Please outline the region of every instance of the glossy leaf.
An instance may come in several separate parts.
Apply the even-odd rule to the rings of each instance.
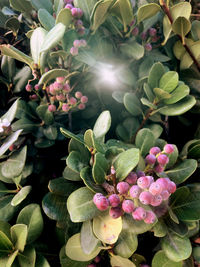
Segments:
[[[170,231],[174,232],[176,234],[181,237],[183,237],[187,236],[188,231],[188,227],[187,226],[184,222],[181,221],[180,220],[178,224],[173,221],[169,219],[165,220],[167,226]]]
[[[165,170],[167,170],[173,166],[174,166],[174,165],[176,162],[178,158],[179,154],[178,149],[176,145],[173,145],[174,149],[174,152],[168,155],[169,159],[169,161],[165,168]]]
[[[27,196],[30,192],[32,188],[32,186],[26,186],[22,188],[13,198],[11,202],[12,207],[13,206],[16,206],[20,204]]]
[[[76,172],[71,169],[67,166],[66,166],[63,172],[63,174],[62,174],[65,179],[72,181],[81,181],[81,178],[79,172]]]
[[[197,163],[196,160],[190,159],[186,159],[177,166],[173,169],[166,171],[167,176],[169,176],[169,178],[177,184],[179,184],[183,182],[193,174],[197,167]]]
[[[66,196],[62,196],[55,194],[51,193],[47,193],[44,197],[42,203],[43,210],[48,217],[53,220],[61,221],[65,221],[68,215],[67,213],[66,202],[67,198]]]
[[[99,239],[104,243],[109,244],[114,244],[117,240],[122,229],[122,218],[120,217],[116,219],[113,219],[107,212],[105,213],[101,213],[101,215],[94,217],[93,222],[93,229],[94,233],[97,237]]]
[[[55,25],[47,34],[41,47],[41,48],[40,52],[44,52],[49,50],[55,47],[61,40],[64,35],[66,28],[66,27],[63,23],[59,23]]]
[[[81,247],[84,253],[88,255],[90,254],[99,247],[101,246],[101,242],[96,238],[93,232],[92,223],[89,219],[88,221],[83,222],[81,229],[80,237]]]
[[[94,163],[92,168],[92,172],[93,176],[94,179],[97,184],[101,184],[105,182],[105,179],[109,165],[108,167],[108,163],[104,155],[98,152],[98,153],[95,154],[94,159]]]
[[[55,25],[55,20],[54,18],[46,9],[40,8],[38,12],[38,18],[42,26],[48,31],[50,31]]]
[[[8,178],[13,178],[20,175],[23,169],[25,164],[27,151],[27,147],[25,146],[24,148],[19,151],[14,152],[8,159],[7,161],[3,162],[2,168],[1,169],[2,175]]]
[[[117,255],[113,255],[111,258],[110,262],[112,267],[118,266],[119,267],[125,267],[123,266],[130,267],[136,267],[136,265],[131,261],[130,260]]]
[[[93,130],[95,137],[99,139],[104,138],[104,137],[109,130],[111,125],[111,115],[109,111],[103,111],[98,118],[95,123]]]
[[[129,58],[137,60],[141,59],[144,55],[144,47],[142,45],[135,41],[134,41],[130,43],[125,43],[120,45],[120,49],[121,53]]]
[[[96,248],[91,254],[85,254],[82,249],[81,247],[80,234],[80,233],[73,235],[68,241],[65,248],[65,252],[68,257],[73,260],[80,261],[88,261],[92,259],[98,255],[101,250],[100,248]]]
[[[13,143],[17,140],[19,136],[22,131],[23,130],[19,130],[15,132],[14,132],[8,137],[6,138],[4,142],[1,146],[0,149],[0,157],[6,152]]]
[[[52,5],[51,0],[31,0],[31,3],[34,8],[39,11],[42,7],[43,9],[49,11],[47,12],[51,13],[53,12],[53,8]]]
[[[0,216],[1,220],[10,221],[14,214],[15,214],[16,208],[16,207],[11,206],[11,201],[13,197],[13,195],[6,195],[8,196],[4,196],[0,198]]]
[[[182,238],[175,234],[171,232],[167,232],[169,233],[164,237],[161,240],[161,246],[165,253],[168,258],[173,261],[178,262],[179,262],[188,258],[190,255],[192,251],[192,249],[190,241],[188,238]]]
[[[128,112],[134,116],[140,115],[142,112],[141,108],[141,104],[139,100],[135,94],[133,93],[126,93],[124,96],[124,103],[125,107],[128,111]]]
[[[184,40],[185,36],[188,34],[191,29],[191,24],[189,20],[187,18],[183,17],[179,16],[181,17],[179,17],[173,22],[172,29],[174,32],[182,37],[182,42],[185,43]]]
[[[135,141],[136,146],[140,149],[140,152],[142,156],[144,156],[148,153],[150,148],[153,146],[154,146],[155,140],[155,139],[154,135],[152,131],[146,128],[142,129],[137,133],[137,135]]]
[[[154,256],[152,262],[152,267],[165,267],[163,266],[168,267],[182,267],[182,261],[178,262],[175,262],[171,260],[168,258],[163,250],[161,250],[157,252]]]
[[[70,215],[70,217],[73,222],[81,222],[86,221],[93,218],[95,216],[99,214],[99,210],[98,210],[93,202],[93,199],[94,193],[93,193],[86,187],[82,187],[72,193],[69,197],[67,201],[67,208]]]
[[[132,148],[120,153],[116,159],[113,164],[116,171],[116,176],[120,181],[125,179],[128,175],[137,165],[139,161],[139,149],[133,148]]]
[[[174,104],[164,106],[163,108],[159,109],[159,112],[164,115],[173,116],[181,115],[189,110],[195,105],[196,101],[194,97],[195,96],[188,95],[190,96],[187,96],[181,100]]]
[[[175,193],[171,196],[170,202],[170,206],[172,210],[180,220],[187,221],[192,221],[199,220],[200,216],[200,203],[199,198],[200,200],[200,196],[199,192],[190,192],[190,190],[189,189],[185,187],[180,187],[182,188],[177,189]]]
[[[116,132],[117,136],[119,136],[121,140],[125,141],[126,142],[130,142],[132,137],[133,137],[137,130],[139,126],[140,126],[139,121],[136,117],[127,117],[122,123],[118,124],[116,128]]]
[[[20,265],[20,266],[24,266],[35,267],[36,265],[35,266],[36,256],[36,252],[34,248],[32,247],[26,247],[23,253],[18,255],[18,261]]]
[[[32,34],[30,40],[31,54],[34,61],[34,63],[37,63],[39,67],[40,65],[40,51],[43,43],[47,34],[47,31],[44,29],[40,27],[39,27],[35,29]]]
[[[45,122],[44,123],[47,125],[51,125],[52,124],[54,120],[54,115],[53,117],[52,111],[51,113],[48,109],[48,105],[44,104],[45,105],[39,105],[36,109],[36,111],[41,120]]]
[[[91,168],[88,165],[87,167],[83,168],[80,173],[80,175],[84,183],[87,187],[88,188],[94,193],[100,193],[104,194],[105,193],[101,185],[96,184],[94,181]]]
[[[10,267],[14,266],[13,263],[18,254],[18,250],[16,250],[12,253],[11,253],[9,257],[8,257],[7,253],[5,256],[1,256],[0,261],[0,265],[3,266]]]
[[[106,19],[108,15],[108,11],[111,6],[112,6],[113,2],[113,0],[102,0],[98,2],[97,2],[95,6],[94,7],[93,11],[91,15],[92,19],[92,25],[91,29],[95,32],[100,26],[102,24],[103,24]]]
[[[37,204],[30,204],[26,206],[20,211],[20,212],[17,218],[17,224],[23,224],[27,225],[28,231],[27,239],[27,243],[31,243],[35,241],[40,235],[43,229],[43,218],[41,212],[40,206]]]
[[[114,247],[114,252],[115,254],[125,258],[129,258],[136,250],[138,245],[138,242],[137,235],[136,235],[130,231],[132,230],[125,229],[127,230],[122,229],[122,230],[116,243]]]
[[[13,245],[10,239],[8,238],[11,236],[7,236],[5,232],[2,230],[5,230],[1,228],[0,231],[0,250],[3,250],[8,251],[12,250],[13,246]],[[1,225],[2,227],[2,222]]]
[[[67,166],[75,172],[80,172],[83,168],[87,166],[88,162],[87,159],[83,158],[81,154],[80,153],[76,151],[72,151],[67,158]]]
[[[19,50],[14,47],[10,45],[0,45],[0,49],[3,55],[9,56],[15,59],[25,63],[30,66],[31,69],[32,67],[34,62],[33,62],[32,58],[28,56]]]
[[[142,5],[138,10],[137,16],[138,20],[138,24],[139,23],[144,20],[151,17],[156,15],[160,10],[161,9],[159,5],[154,3],[148,3],[150,4]]]
[[[178,73],[174,71],[169,71],[165,73],[161,78],[159,82],[159,87],[165,91],[169,93],[173,91],[177,86],[178,85],[179,77]]]
[[[191,33],[194,41],[196,41],[200,40],[200,21],[196,20],[195,20],[192,22]]]
[[[159,87],[159,82],[161,78],[165,73],[165,70],[163,65],[159,62],[158,62],[154,64],[150,70],[148,78],[148,85],[149,85],[151,89],[158,87]],[[152,95],[151,96],[151,101],[155,100],[154,99]]]
[[[49,82],[57,77],[66,76],[68,75],[68,71],[63,69],[53,69],[49,71],[42,75],[42,76],[39,81],[39,84],[45,84],[45,85]]]
[[[84,14],[84,18],[88,21],[90,21],[90,17],[93,9],[96,3],[96,0],[84,0],[86,1],[78,0],[74,0],[74,6],[77,7],[81,8],[82,9]]]
[[[30,1],[26,0],[9,0],[11,7],[16,10],[22,12],[30,12],[31,9],[32,11],[32,5],[31,7]]]
[[[160,88],[154,88],[153,91],[159,101],[165,100],[166,99],[170,99],[171,97],[171,95],[167,92]]]
[[[158,221],[154,226],[152,229],[153,233],[154,231],[154,236],[157,237],[164,237],[167,233],[167,227],[165,223],[161,221]]]
[[[189,95],[189,92],[190,90],[188,86],[184,84],[179,85],[171,94],[171,97],[169,99],[165,99],[164,102],[166,104],[173,104],[179,101],[185,97],[185,96]]]
[[[65,9],[61,9],[56,18],[56,24],[61,23],[67,27],[65,28],[68,28],[72,21],[72,14],[70,10],[71,9],[63,8]]]
[[[11,230],[11,235],[12,241],[14,245],[15,248],[22,252],[24,251],[24,249],[26,242],[28,230],[27,231],[27,226],[24,224],[15,224],[15,225],[11,227],[10,232]]]

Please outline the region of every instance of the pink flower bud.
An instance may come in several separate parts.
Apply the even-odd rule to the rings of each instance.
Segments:
[[[80,100],[82,104],[83,102],[84,104],[88,102],[88,97],[86,96],[82,96]]]
[[[170,154],[174,152],[174,146],[172,144],[168,144],[164,146],[164,152],[168,154]]]
[[[75,105],[77,102],[76,98],[72,97],[69,99],[69,103],[72,105]]]
[[[146,217],[146,211],[143,209],[145,208],[139,207],[138,208],[137,207],[133,213],[132,211],[132,215],[133,219],[138,220],[144,220]]]
[[[75,56],[78,55],[78,48],[76,47],[71,47],[70,51],[71,55]]]
[[[56,106],[51,104],[51,105],[48,106],[48,110],[51,112],[55,112],[56,110]]]
[[[82,97],[82,93],[78,91],[75,93],[75,97],[79,99]]]
[[[78,106],[78,109],[81,110],[85,109],[85,104],[80,103]]]
[[[70,110],[70,106],[69,105],[65,103],[65,104],[62,105],[62,109],[63,111],[68,112]]]
[[[144,220],[145,223],[150,224],[154,223],[156,221],[156,217],[155,213],[151,211],[147,211],[146,214],[146,218]]]

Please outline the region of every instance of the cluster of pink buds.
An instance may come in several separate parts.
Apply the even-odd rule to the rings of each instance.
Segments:
[[[51,103],[48,107],[49,111],[53,112],[62,108],[62,111],[67,112],[71,109],[76,107],[81,110],[85,108],[85,104],[89,101],[88,100],[87,96],[84,96],[81,92],[77,91],[74,96],[71,96],[71,93],[72,89],[69,84],[68,81],[65,81],[65,77],[57,77],[55,82],[49,85],[46,89]]]
[[[83,16],[83,12],[82,9],[74,7],[73,2],[73,0],[64,0],[65,6],[65,8],[70,9],[73,17],[74,19],[74,25],[76,30],[80,36],[83,36],[85,33],[85,26],[84,28],[83,23],[81,19],[79,19]]]
[[[97,267],[97,264],[101,262],[101,257],[99,255],[95,257],[93,261],[93,263],[91,263],[88,265],[86,266],[89,267]]]
[[[73,47],[71,47],[70,51],[71,55],[75,56],[78,55],[79,48],[84,47],[88,46],[87,45],[87,44],[86,40],[82,39],[80,40],[75,40],[73,43]]]
[[[149,168],[154,170],[156,173],[160,173],[164,171],[165,167],[169,161],[169,157],[165,154],[170,154],[174,152],[174,146],[171,144],[166,144],[164,147],[163,151],[158,147],[152,147],[149,152],[145,159],[146,160],[146,164],[148,165],[147,169]]]
[[[110,206],[109,213],[112,218],[117,218],[121,216],[125,213],[132,214],[133,219],[138,221],[143,220],[146,224],[151,224],[155,222],[157,217],[153,210],[157,207],[159,207],[167,202],[170,195],[176,191],[176,184],[167,177],[163,178],[154,179],[154,177],[149,175],[145,175],[145,172],[147,172],[152,168],[151,170],[156,169],[160,166],[163,168],[168,163],[169,159],[165,154],[170,154],[174,152],[174,146],[170,144],[166,144],[162,152],[159,147],[153,147],[150,149],[150,153],[146,158],[147,165],[144,171],[130,172],[124,181],[118,182],[116,186],[116,192],[106,196],[100,193],[96,193],[93,198],[93,201],[97,208],[102,211],[107,210]],[[111,170],[113,176],[113,167],[112,165]]]

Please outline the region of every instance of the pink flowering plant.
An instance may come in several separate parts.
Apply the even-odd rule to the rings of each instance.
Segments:
[[[177,267],[186,266],[197,267],[200,263],[199,231],[200,209],[199,165],[200,161],[200,92],[200,5],[197,0],[155,0],[0,0],[0,48],[1,54],[0,89],[0,267],[46,267],[50,266],[73,267],[150,267]]]

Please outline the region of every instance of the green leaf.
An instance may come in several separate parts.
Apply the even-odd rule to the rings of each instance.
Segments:
[[[65,9],[61,9],[56,18],[56,24],[61,23],[67,27],[65,28],[68,28],[72,21],[72,14],[70,9],[64,8]]]
[[[197,167],[197,161],[192,159],[185,159],[177,166],[173,169],[171,169],[165,172],[169,178],[177,184],[179,184],[183,182],[193,174]]]
[[[37,130],[39,125],[32,121],[24,117],[24,118],[18,120],[12,124],[12,128],[14,131],[18,131],[19,129],[23,129],[23,133],[33,132]]]
[[[84,0],[86,1],[78,0],[74,0],[74,6],[77,7],[81,8],[82,9],[84,14],[84,18],[88,21],[90,21],[90,16],[94,7],[96,3],[96,0]]]
[[[189,20],[191,12],[192,8],[191,9],[191,4],[187,2],[182,2],[175,5],[174,5],[170,8],[170,12],[173,20],[174,21],[179,17],[184,17]],[[163,21],[163,31],[165,38],[164,43],[163,41],[162,45],[165,45],[167,41],[171,34],[172,30],[172,26],[167,15],[165,15]]]
[[[19,50],[14,47],[10,45],[0,45],[0,49],[3,55],[10,56],[10,57],[25,63],[30,66],[31,69],[33,67],[33,63],[34,63],[31,57],[28,56]]]
[[[8,252],[12,250],[13,246],[13,245],[9,237],[9,235],[8,237],[4,231],[2,230],[5,230],[1,228],[0,231],[0,250],[5,250],[5,254],[7,250],[7,252]],[[2,226],[2,221],[1,224],[0,226]]]
[[[72,181],[81,181],[81,178],[79,172],[76,172],[71,169],[67,166],[66,166],[63,172],[63,174],[62,174],[65,179]]]
[[[117,255],[115,255],[111,256],[111,258],[110,263],[112,267],[116,267],[114,266],[121,267],[136,267],[136,265],[128,259],[121,257]]]
[[[71,139],[68,145],[68,150],[69,152],[76,151],[80,153],[83,157],[88,159],[88,162],[91,156],[90,152],[88,150],[85,145],[84,145],[78,141],[74,139]]]
[[[174,152],[168,155],[169,161],[165,168],[165,170],[167,170],[173,166],[174,166],[174,165],[176,162],[178,158],[179,154],[178,149],[176,145],[173,145],[174,149]]]
[[[38,11],[41,9],[47,10],[50,14],[51,13],[53,12],[53,7],[51,1],[52,0],[30,0],[33,7]]]
[[[24,167],[26,158],[27,150],[27,146],[24,147],[24,148],[19,151],[14,152],[7,161],[3,162],[2,168],[1,169],[2,175],[8,178],[13,178],[20,175]]]
[[[9,0],[11,7],[16,10],[22,12],[30,12],[32,9],[32,5],[31,7],[30,1],[26,0]]]
[[[166,99],[170,99],[171,97],[171,95],[167,92],[162,89],[158,88],[154,88],[153,91],[159,101],[165,100]]]
[[[23,130],[19,130],[13,133],[8,137],[7,137],[3,143],[0,148],[0,157],[6,152],[13,143],[17,140],[19,136],[22,131]]]
[[[36,258],[36,252],[34,248],[32,247],[26,247],[23,253],[18,255],[18,261],[20,265],[20,266],[24,266],[35,267],[36,265],[35,266]]]
[[[84,146],[85,144],[82,136],[78,135],[76,135],[66,129],[62,128],[60,128],[61,133],[66,137],[69,138],[71,138],[79,142],[80,144],[81,142]]]
[[[183,17],[179,16],[181,17],[179,17],[174,21],[172,25],[172,29],[174,32],[182,37],[182,42],[185,43],[184,39],[187,34],[188,34],[191,29],[191,24],[189,20],[187,18]]]
[[[11,206],[11,201],[13,197],[13,195],[6,195],[8,196],[4,196],[0,198],[0,216],[1,220],[7,221],[11,220],[11,219],[13,216],[16,210],[16,207]]]
[[[32,72],[29,66],[24,66],[24,67],[20,69],[14,77],[13,79],[15,84],[14,91],[14,93],[18,93],[23,91],[26,85],[28,80],[32,77]]]
[[[57,178],[49,181],[48,187],[50,192],[59,195],[64,196],[68,196],[70,195],[72,191],[76,190],[78,187],[79,186],[75,184],[70,182],[65,179],[61,177],[62,178]]]
[[[180,84],[171,94],[171,97],[169,99],[165,99],[164,102],[166,104],[173,104],[179,101],[185,97],[185,96],[189,95],[190,90],[188,86],[184,84]]]
[[[48,138],[50,140],[56,140],[58,135],[58,132],[56,127],[51,125],[47,126],[49,127],[43,128],[43,132],[46,138]]]
[[[31,54],[35,64],[36,62],[40,68],[40,51],[43,43],[47,34],[47,31],[44,29],[40,27],[39,27],[35,29],[32,34],[30,40]]]
[[[165,91],[169,93],[173,91],[177,86],[178,85],[179,77],[178,73],[174,71],[169,71],[165,73],[161,78],[159,82],[159,87]]]
[[[66,27],[63,23],[59,23],[55,25],[47,34],[41,47],[41,48],[40,52],[44,52],[49,50],[53,48],[60,42],[64,35],[66,28]]]
[[[47,125],[51,125],[54,121],[54,117],[52,113],[52,111],[51,113],[48,109],[48,105],[46,104],[42,105],[41,105],[36,108],[36,111],[41,120],[44,121],[45,124]]]
[[[114,247],[114,252],[115,254],[125,258],[129,258],[136,250],[138,245],[137,235],[136,235],[130,231],[132,230],[125,229],[122,229],[122,230],[116,243]]]
[[[139,221],[133,220],[133,218],[132,216],[128,214],[124,214],[123,219],[123,229],[131,232],[136,235],[144,233],[150,230],[157,222],[157,221],[153,224],[147,224],[143,221]]]
[[[128,112],[134,116],[140,115],[142,113],[141,104],[137,96],[133,93],[126,93],[124,96],[124,103],[125,107],[128,111]]]
[[[199,263],[200,261],[200,247],[194,247],[192,253],[192,255],[197,263]]]
[[[13,263],[18,254],[18,250],[14,251],[13,253],[9,254],[9,258],[8,255],[8,254],[4,256],[3,255],[0,259],[0,264],[1,266],[10,267],[14,266]]]
[[[182,267],[182,261],[178,262],[175,262],[171,260],[168,258],[163,250],[161,250],[157,252],[154,256],[152,262],[152,267]]]
[[[1,118],[1,120],[5,119],[5,118],[11,123],[14,119],[16,115],[19,104],[19,99],[17,99],[12,105],[9,109]]]
[[[126,142],[131,142],[131,138],[133,137],[137,130],[140,125],[139,120],[135,117],[128,117],[121,123],[117,125],[116,129],[116,133],[119,138]]]
[[[40,207],[38,204],[30,204],[26,206],[20,211],[20,212],[17,218],[17,224],[23,224],[27,225],[28,231],[27,239],[27,243],[31,243],[35,241],[40,235],[42,233],[43,227],[43,220]]]
[[[92,22],[92,26],[91,28],[94,32],[99,28],[101,24],[103,24],[106,19],[108,15],[108,11],[111,6],[112,6],[113,2],[113,0],[100,0],[102,1],[98,1],[94,7],[93,11],[91,15]]]
[[[93,199],[94,193],[92,193],[87,187],[83,187],[73,192],[69,197],[67,201],[67,208],[70,215],[70,217],[73,222],[82,222],[91,219],[100,213],[93,202]]]
[[[56,14],[57,15],[63,7],[64,5],[64,0],[54,0],[54,7]]]
[[[168,233],[166,236],[161,239],[161,246],[167,257],[171,260],[177,262],[179,262],[188,258],[190,255],[192,251],[192,249],[190,241],[188,238],[182,238],[175,234],[171,232],[168,232]]]
[[[190,192],[188,188],[184,187],[180,187],[182,188],[177,189],[175,193],[173,194],[172,195],[170,199],[170,206],[172,210],[177,216],[180,220],[187,221],[192,221],[199,220],[200,216],[200,203],[199,198],[200,200],[200,196],[199,192]]]
[[[148,126],[144,127],[150,129],[153,133],[155,138],[158,139],[162,133],[163,132],[163,128],[158,124],[149,124],[151,125],[146,125]]]
[[[93,177],[95,181],[97,184],[101,184],[105,182],[105,179],[108,168],[108,163],[104,155],[98,152],[98,153],[95,154],[94,159],[94,163],[92,167],[92,171]]]
[[[142,98],[139,100],[143,103],[142,104],[147,106],[151,108],[152,109],[157,109],[157,106],[155,105],[147,99],[146,98]],[[148,86],[144,87],[147,88],[147,87]],[[156,89],[155,87],[154,89]]]
[[[189,52],[185,52],[181,57],[181,61],[180,68],[182,69],[186,69],[190,67],[193,63],[193,59],[191,57],[188,53]],[[189,47],[191,51],[196,58],[199,58],[200,54],[200,49],[199,51],[200,45],[200,40],[190,45]]]
[[[42,204],[43,209],[45,213],[50,219],[60,221],[66,221],[67,215],[68,215],[67,213],[66,202],[67,198],[66,196],[62,196],[55,194],[51,193],[47,193],[43,199]]]
[[[15,224],[15,225],[11,227],[10,232],[11,230],[11,237],[14,244],[14,247],[23,253],[24,249],[26,242],[28,230],[27,231],[27,226],[24,224]]]
[[[8,56],[2,56],[1,63],[1,70],[3,74],[7,79],[8,77],[9,82],[12,82],[13,80],[13,78],[16,72],[16,68],[15,61],[14,59]]]
[[[8,19],[5,24],[5,27],[11,30],[12,31],[14,36],[17,36],[18,30],[19,32],[20,24],[19,20],[15,17],[12,17]]]
[[[49,82],[57,77],[66,76],[68,75],[68,71],[63,69],[53,69],[43,74],[39,81],[39,84],[45,84],[45,85]]]
[[[163,108],[159,109],[159,112],[164,115],[173,116],[181,115],[182,114],[186,112],[192,108],[196,103],[196,98],[195,100],[194,96],[188,95],[190,96],[187,96],[181,100],[174,104],[164,106]]]
[[[145,5],[144,5],[139,8],[138,11],[137,16],[138,20],[138,24],[139,23],[144,20],[151,17],[155,16],[160,10],[161,9],[159,5],[154,3],[150,3]]]
[[[47,260],[46,261],[46,257],[45,259],[41,254],[37,254],[36,257],[36,261],[35,266],[42,267],[50,267],[50,266]]]
[[[88,255],[89,254],[90,254],[99,247],[101,246],[101,242],[95,237],[93,232],[92,223],[89,219],[88,221],[83,222],[81,229],[80,237],[81,247],[84,253]]]
[[[115,161],[114,160],[114,164],[113,164],[116,171],[116,176],[120,181],[125,179],[128,175],[137,165],[139,161],[139,149],[133,148],[131,148],[119,154]]]
[[[109,244],[114,244],[117,240],[122,229],[122,218],[120,217],[116,219],[113,219],[107,212],[105,213],[101,213],[101,215],[97,216],[93,219],[93,229],[94,233],[97,237],[99,239],[104,243]]]
[[[76,172],[80,172],[83,168],[87,166],[88,162],[87,159],[83,158],[81,154],[80,153],[76,151],[72,151],[67,158],[67,166],[71,169]]]
[[[75,261],[71,259],[66,255],[65,250],[65,246],[63,246],[60,251],[59,255],[61,267],[84,267],[87,265],[85,264],[90,264],[91,260],[90,260],[87,262],[85,262]],[[46,266],[44,267],[48,267],[50,266]]]
[[[142,58],[144,55],[144,47],[142,45],[135,41],[134,41],[130,43],[122,43],[120,46],[120,50],[122,54],[132,59],[138,60]]]
[[[168,228],[169,229],[176,234],[181,237],[185,237],[186,236],[188,232],[188,228],[186,224],[184,222],[180,221],[179,222],[178,224],[173,221],[174,220],[166,219],[165,221]]]
[[[80,233],[73,235],[68,241],[65,248],[65,252],[68,257],[73,260],[78,261],[88,261],[94,258],[98,255],[101,250],[100,248],[96,248],[91,254],[85,254],[82,249],[81,246],[81,238]]]
[[[93,132],[96,138],[99,139],[104,139],[104,138],[106,134],[109,130],[111,125],[111,116],[109,111],[103,111],[99,116],[95,123],[93,130]]]
[[[146,155],[149,151],[152,146],[154,146],[155,141],[155,137],[152,131],[146,128],[142,129],[137,133],[137,135],[135,141],[136,147],[140,149],[140,152],[142,156],[146,156]]]
[[[20,204],[27,196],[30,192],[32,188],[32,186],[26,186],[21,189],[20,190],[13,198],[11,202],[12,207],[13,206],[16,206]]]
[[[154,64],[151,69],[149,73],[148,80],[148,85],[149,85],[151,89],[158,87],[159,87],[159,82],[161,78],[165,73],[165,70],[163,65],[159,62],[158,62]],[[151,99],[148,100],[153,101],[154,99],[155,98],[151,95],[150,94]],[[148,93],[147,97],[149,95]]]
[[[194,41],[196,41],[200,40],[200,21],[196,20],[195,19],[192,23],[191,29],[191,33]]]
[[[95,137],[93,131],[90,129],[86,130],[86,131],[84,135],[84,142],[88,149],[89,151],[92,148],[101,153],[102,153],[106,152],[103,150],[105,150],[103,145],[102,142]]]
[[[41,8],[40,10],[39,8],[38,14],[38,18],[42,26],[48,31],[50,31],[55,25],[55,20],[53,16],[45,9]]]
[[[158,221],[152,229],[153,233],[154,231],[154,236],[157,237],[164,237],[167,233],[167,227],[165,223],[161,221]]]
[[[94,193],[100,193],[104,194],[105,193],[101,185],[97,185],[94,181],[93,177],[92,176],[92,171],[90,167],[88,166],[84,168],[83,168],[80,173],[80,175],[84,183],[87,187],[88,188]]]

